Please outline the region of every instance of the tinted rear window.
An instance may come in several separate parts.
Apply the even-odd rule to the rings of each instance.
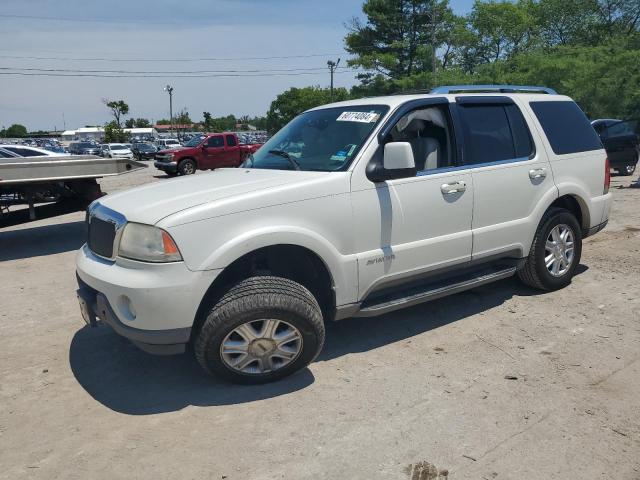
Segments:
[[[602,144],[596,132],[589,122],[586,116],[574,101],[549,101],[547,102],[530,102],[530,106],[537,117],[546,135],[555,154],[561,155],[602,149]]]

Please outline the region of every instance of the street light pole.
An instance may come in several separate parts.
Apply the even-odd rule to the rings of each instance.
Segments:
[[[338,58],[337,62],[330,60],[326,63],[330,71],[330,101],[333,102],[334,77],[334,73],[340,62],[340,58]]]
[[[172,103],[172,99],[173,87],[169,85],[166,85],[163,89],[169,93],[169,97],[170,117],[171,133],[173,134],[174,127],[173,124]]]

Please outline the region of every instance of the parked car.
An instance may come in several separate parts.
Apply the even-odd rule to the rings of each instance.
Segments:
[[[115,143],[110,143],[105,145],[104,149],[102,151],[104,157],[109,158],[120,158],[133,159],[133,153],[127,144]]]
[[[48,151],[55,153],[63,154],[67,154],[67,152],[62,146],[55,144],[44,144],[42,148]]]
[[[22,145],[4,144],[0,144],[0,148],[4,150],[12,153],[20,157],[47,156],[59,156],[67,154],[65,153],[59,153],[36,147]]]
[[[600,119],[592,121],[592,124],[599,136],[606,150],[612,168],[616,170],[618,174],[625,175],[632,175],[635,171],[638,160],[640,156],[640,138],[637,120]]]
[[[94,143],[88,142],[75,142],[70,144],[69,149],[69,154],[80,155],[95,155],[99,156],[101,154],[101,150],[99,145]]]
[[[159,151],[160,150],[170,149],[175,148],[179,148],[182,146],[178,139],[158,139],[154,142]]]
[[[155,155],[158,150],[155,146],[149,143],[134,143],[132,147],[132,151],[135,157],[139,160],[149,160],[154,159]]]
[[[238,167],[246,157],[254,153],[260,148],[260,144],[241,145],[236,134],[227,132],[228,133],[208,134],[201,137],[195,137],[181,148],[160,151],[156,153],[154,164],[156,168],[165,172],[169,175],[186,175],[195,173],[196,169],[206,170],[224,167]]]
[[[99,319],[149,353],[179,353],[191,341],[198,361],[205,371],[241,383],[261,383],[275,380],[302,369],[318,355],[323,346],[326,322],[352,317],[372,317],[516,275],[527,285],[542,290],[555,290],[568,286],[581,260],[582,240],[607,225],[611,203],[609,166],[603,146],[584,113],[570,98],[539,87],[497,86],[439,87],[427,95],[400,95],[347,101],[314,108],[293,119],[238,169],[226,169],[173,182],[160,182],[104,197],[91,204],[88,215],[88,241],[77,254],[78,292],[84,319],[92,326]]]

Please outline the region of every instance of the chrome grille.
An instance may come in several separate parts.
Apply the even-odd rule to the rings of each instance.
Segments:
[[[88,223],[88,238],[87,243],[90,250],[99,256],[109,259],[114,259],[117,253],[117,245],[123,228],[126,223],[126,218],[122,215],[96,202],[90,206],[87,217]]]

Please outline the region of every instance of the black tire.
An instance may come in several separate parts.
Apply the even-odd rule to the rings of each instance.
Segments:
[[[636,169],[636,165],[634,164],[632,165],[628,165],[624,167],[621,171],[622,174],[625,175],[633,175]]]
[[[275,381],[291,374],[305,367],[315,359],[323,347],[325,335],[325,331],[321,309],[313,295],[305,287],[291,280],[272,276],[255,276],[244,280],[231,288],[210,310],[194,343],[195,356],[202,367],[209,374],[220,376],[234,383],[247,384],[260,384]],[[264,319],[275,319],[289,323],[301,333],[302,347],[294,360],[278,369],[264,373],[245,373],[228,366],[222,358],[221,345],[224,340],[234,329],[248,322],[255,322]]]
[[[530,251],[525,264],[518,272],[518,276],[523,283],[534,288],[547,291],[561,289],[569,284],[580,261],[582,244],[582,233],[581,228],[575,216],[566,209],[558,208],[551,208],[544,215],[537,229]],[[567,225],[572,231],[574,238],[574,252],[570,267],[562,276],[553,276],[545,265],[545,246],[547,238],[554,227],[562,224]]]
[[[196,171],[197,167],[195,161],[191,159],[184,159],[179,163],[178,168],[178,172],[182,175],[187,175],[194,174]]]

